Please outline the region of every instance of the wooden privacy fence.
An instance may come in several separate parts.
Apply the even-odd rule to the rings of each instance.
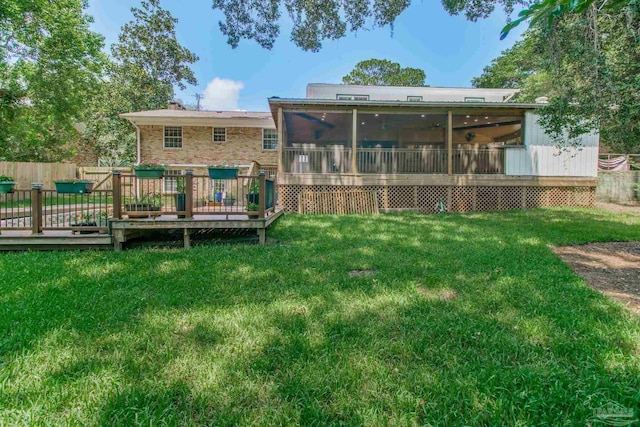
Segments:
[[[115,167],[78,167],[78,178],[85,179],[94,182],[94,188],[104,190],[112,190],[112,182],[111,175],[113,170],[119,170],[123,173],[131,173],[131,168]]]
[[[379,213],[379,208],[377,194],[375,191],[360,190],[347,190],[349,191],[327,192],[302,191],[299,196],[298,210],[300,214],[375,214]]]
[[[69,163],[44,163],[22,162],[0,162],[0,175],[6,175],[12,177],[17,183],[17,188],[31,188],[32,183],[41,183],[44,189],[54,189],[53,181],[59,179],[71,179],[76,177],[76,165]]]

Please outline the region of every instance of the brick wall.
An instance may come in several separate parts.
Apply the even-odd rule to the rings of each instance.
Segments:
[[[277,165],[277,151],[269,150],[262,150],[262,128],[227,128],[226,143],[212,142],[212,127],[196,126],[183,126],[183,147],[179,149],[163,149],[163,136],[164,128],[160,125],[140,126],[141,144],[141,161],[156,161],[167,164],[212,164],[222,162],[233,164],[248,164],[253,160],[265,165]]]

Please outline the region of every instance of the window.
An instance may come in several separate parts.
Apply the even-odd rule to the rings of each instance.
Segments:
[[[179,182],[184,178],[178,178],[183,175],[183,170],[165,170],[163,181],[163,188],[165,193],[178,193]]]
[[[182,127],[166,126],[164,128],[164,149],[181,149],[183,146],[182,131]]]
[[[263,137],[262,150],[277,150],[278,146],[278,135],[276,129],[263,129]]]
[[[407,101],[410,102],[421,102],[423,101],[423,97],[421,96],[407,96]]]
[[[365,101],[369,100],[369,95],[352,95],[338,94],[337,96],[337,100],[346,100],[361,101]]]
[[[465,97],[464,100],[464,102],[485,102],[485,98],[483,97]]]
[[[213,142],[226,142],[226,128],[213,127]]]

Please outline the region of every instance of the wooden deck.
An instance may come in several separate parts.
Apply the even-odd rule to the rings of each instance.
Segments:
[[[257,232],[260,244],[264,244],[266,239],[266,229],[285,212],[282,208],[278,208],[261,219],[251,219],[245,214],[238,212],[227,212],[215,215],[205,215],[199,214],[191,219],[180,219],[175,215],[163,215],[152,218],[142,219],[126,219],[112,220],[111,225],[114,249],[121,250],[123,245],[127,240],[140,234],[140,232],[152,230],[183,230],[184,248],[190,248],[190,236],[193,231],[204,229],[253,229]]]

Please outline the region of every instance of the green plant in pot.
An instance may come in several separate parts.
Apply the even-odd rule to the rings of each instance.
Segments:
[[[145,161],[133,167],[135,176],[140,179],[157,179],[162,178],[166,169],[166,165],[156,162],[149,162]]]
[[[87,227],[108,227],[108,213],[105,211],[101,211],[93,212],[87,211],[83,213],[74,217],[74,222],[70,223],[72,227],[80,227],[78,228]],[[91,230],[84,230],[80,229],[79,231],[81,235],[82,234],[99,233],[101,231],[97,229]]]
[[[90,181],[82,179],[73,178],[71,179],[53,180],[56,187],[56,191],[61,194],[76,194],[89,193],[92,191],[94,183]]]
[[[223,205],[228,207],[233,206],[234,206],[236,199],[234,193],[230,192],[227,192],[224,196],[223,201]]]
[[[186,192],[185,177],[178,177],[177,182],[176,193],[174,194],[175,206],[177,211],[186,211]],[[185,215],[178,215],[178,218],[185,218]]]
[[[259,180],[253,178],[249,186],[248,192],[246,195],[247,200],[247,204],[258,204],[259,202],[259,190],[260,192]]]
[[[5,175],[0,175],[0,194],[3,194],[12,193],[14,190],[16,183],[13,178]]]
[[[148,218],[150,214],[135,214],[130,212],[151,212],[160,211],[162,206],[162,198],[160,193],[155,192],[145,193],[142,197],[135,198],[125,205],[125,210],[130,213],[128,214],[129,218]]]
[[[249,203],[246,208],[247,212],[258,212],[259,210],[259,205],[256,203]],[[257,219],[259,218],[259,214],[248,214],[248,218],[251,219]]]
[[[212,179],[222,179],[220,180],[229,179],[237,179],[238,173],[238,165],[221,164],[217,164],[208,167],[209,177]]]

